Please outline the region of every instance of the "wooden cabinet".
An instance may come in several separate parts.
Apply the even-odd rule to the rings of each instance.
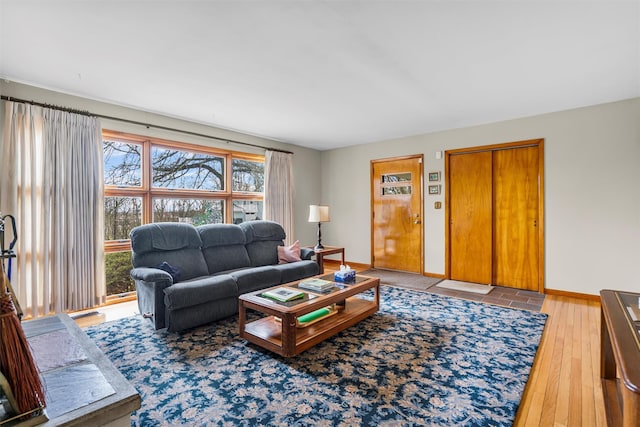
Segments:
[[[542,140],[475,148],[475,151],[455,150],[447,152],[447,176],[448,180],[447,203],[448,207],[447,250],[448,277],[455,280],[497,285],[536,291],[543,291],[542,256],[543,251],[542,166]]]

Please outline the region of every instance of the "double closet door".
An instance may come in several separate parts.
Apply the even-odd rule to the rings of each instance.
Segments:
[[[447,152],[448,198],[447,256],[448,278],[455,280],[512,287],[542,292],[544,288],[543,277],[543,251],[544,245],[542,197],[543,193],[543,140],[536,140],[517,143],[475,148],[474,151],[456,150]]]

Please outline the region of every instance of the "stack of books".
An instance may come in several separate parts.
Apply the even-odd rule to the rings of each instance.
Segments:
[[[333,288],[334,286],[333,282],[327,280],[316,278],[312,278],[310,279],[306,279],[299,282],[298,287],[304,289],[320,292],[324,292],[329,290]]]

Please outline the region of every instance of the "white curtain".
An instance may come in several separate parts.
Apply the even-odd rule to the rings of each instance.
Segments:
[[[0,154],[0,210],[4,215],[11,214],[16,217],[18,236],[16,247],[17,256],[12,267],[11,283],[25,315],[35,317],[72,310],[85,309],[104,303],[106,298],[103,243],[103,178],[101,129],[98,118],[20,103],[6,102],[3,138]]]
[[[264,203],[265,219],[277,222],[283,226],[287,237],[284,243],[288,245],[295,241],[294,237],[293,198],[293,154],[267,150],[265,154],[265,190]]]

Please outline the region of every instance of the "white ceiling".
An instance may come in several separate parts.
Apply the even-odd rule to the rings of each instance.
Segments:
[[[552,0],[428,0],[310,1],[296,0],[229,1],[0,0],[0,77],[32,85],[322,150],[586,106],[640,96],[640,0]]]

